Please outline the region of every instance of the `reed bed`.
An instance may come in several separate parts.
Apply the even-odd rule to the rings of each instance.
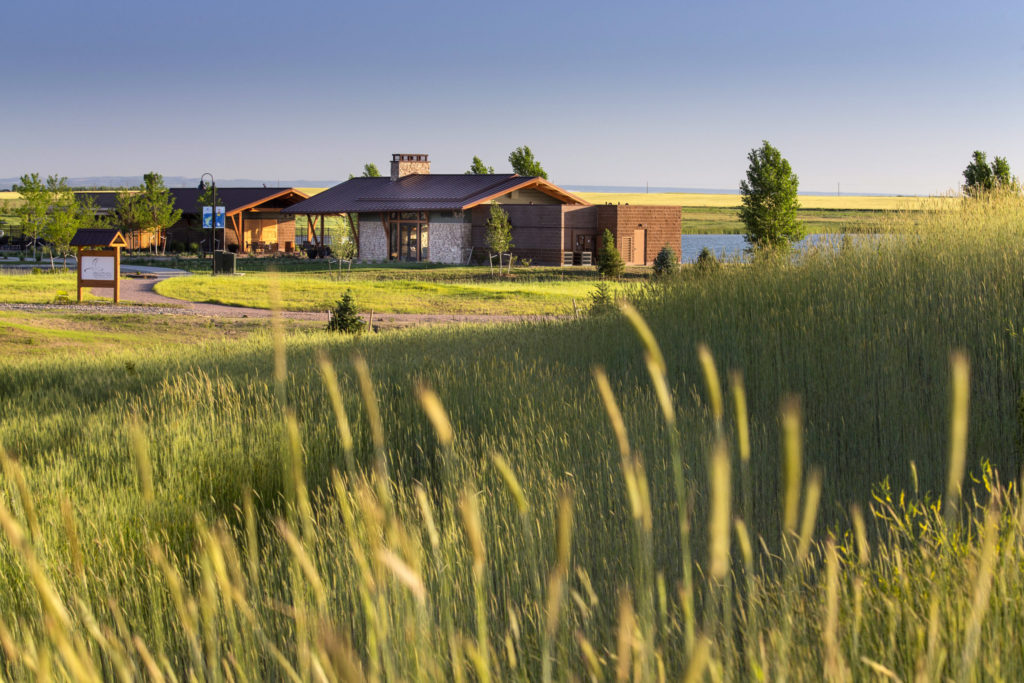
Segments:
[[[635,290],[623,313],[543,325],[411,331],[356,339],[280,332],[228,344],[205,344],[139,354],[13,362],[0,373],[0,421],[4,490],[0,503],[0,665],[6,678],[204,680],[554,680],[942,679],[1021,678],[1023,511],[1018,495],[1024,263],[1021,201],[1005,197],[894,219],[890,237],[793,260],[768,260]]]

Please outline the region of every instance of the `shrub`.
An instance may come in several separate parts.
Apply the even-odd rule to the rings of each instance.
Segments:
[[[602,241],[602,245],[599,251],[597,261],[598,271],[606,277],[617,278],[621,276],[625,269],[625,265],[619,252],[615,245],[615,240],[610,230],[605,229]]]
[[[656,276],[666,276],[674,274],[677,271],[679,260],[675,252],[669,246],[664,246],[659,252],[653,263],[653,271]]]
[[[696,268],[698,273],[704,275],[709,275],[717,272],[720,267],[720,263],[714,253],[709,248],[704,247],[698,256],[696,263]]]
[[[590,298],[590,306],[588,310],[588,314],[593,315],[603,315],[611,312],[616,309],[615,297],[610,284],[606,281],[597,282],[595,289],[589,294]]]
[[[326,329],[328,331],[354,334],[363,331],[366,324],[360,317],[350,290],[347,290],[334,309],[329,312],[329,318]]]

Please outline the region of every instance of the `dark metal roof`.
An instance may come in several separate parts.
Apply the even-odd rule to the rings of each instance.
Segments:
[[[286,213],[305,214],[321,214],[399,211],[447,210],[461,210],[524,186],[532,186],[562,199],[567,203],[587,203],[540,178],[524,177],[513,174],[409,174],[393,182],[389,177],[367,178],[354,178],[326,190],[285,210]]]
[[[117,242],[124,246],[124,240],[118,229],[79,229],[72,238],[69,246],[84,247],[103,247],[110,246]]]
[[[292,188],[257,188],[217,187],[218,205],[225,206],[228,214],[267,201],[280,194],[292,192],[299,197],[305,197],[306,194]],[[197,188],[170,188],[170,192],[175,199],[175,206],[187,214],[200,212],[198,202],[201,191]],[[106,211],[113,211],[116,207],[117,191],[86,191],[74,193],[78,196],[91,198],[97,208]]]

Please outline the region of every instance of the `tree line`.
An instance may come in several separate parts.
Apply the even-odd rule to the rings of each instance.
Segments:
[[[20,222],[23,243],[32,247],[34,255],[42,244],[48,248],[52,262],[54,255],[66,258],[71,254],[70,243],[75,233],[81,229],[116,227],[126,233],[141,231],[154,235],[153,244],[167,241],[159,239],[163,231],[178,221],[182,213],[175,205],[174,199],[164,182],[161,173],[146,173],[143,182],[136,187],[117,190],[115,209],[110,216],[101,216],[92,197],[78,193],[68,185],[66,176],[50,175],[44,181],[38,173],[23,174],[11,189],[20,195],[20,200],[7,202],[2,208],[2,214],[16,217]]]

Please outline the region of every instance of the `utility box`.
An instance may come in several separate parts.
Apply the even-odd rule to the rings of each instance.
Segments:
[[[235,253],[227,251],[218,251],[214,253],[214,274],[236,274],[236,262],[237,256]]]

